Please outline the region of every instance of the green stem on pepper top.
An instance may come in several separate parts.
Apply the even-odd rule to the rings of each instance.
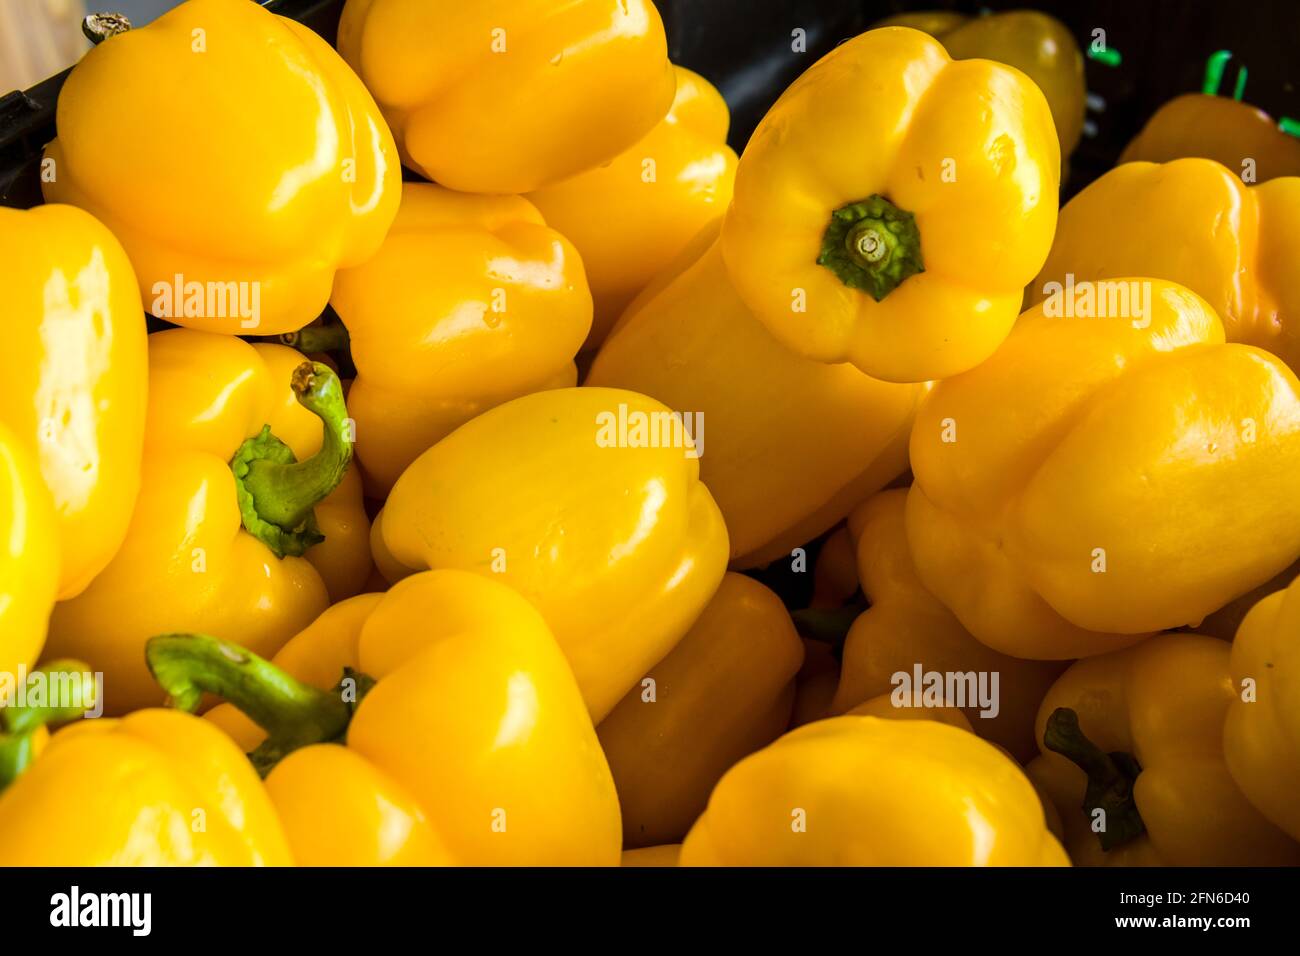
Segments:
[[[868,292],[877,301],[881,301],[908,277],[924,271],[921,249],[921,237],[912,213],[902,210],[881,195],[873,195],[865,199],[847,204],[834,211],[823,237],[822,249],[816,262],[829,268],[846,286]]]
[[[312,509],[341,482],[352,458],[352,438],[341,382],[332,370],[320,363],[304,362],[295,369],[290,384],[299,403],[321,419],[324,427],[321,451],[305,462],[297,462],[290,448],[271,433],[269,425],[242,444],[229,464],[236,480],[238,502],[245,528],[265,544],[277,557],[300,556],[311,546],[323,540]]]
[[[1125,752],[1104,753],[1082,733],[1075,710],[1059,707],[1049,716],[1044,735],[1044,746],[1066,757],[1088,775],[1082,810],[1091,817],[1096,808],[1104,811],[1104,824],[1097,836],[1104,852],[1132,841],[1142,835],[1146,829],[1133,796],[1133,785],[1142,769],[1133,755]]]
[[[95,708],[98,699],[99,687],[95,674],[85,665],[77,661],[62,660],[49,663],[27,675],[24,698],[37,696],[32,684],[33,677],[39,677],[43,688],[36,701],[10,699],[0,709],[0,792],[23,772],[35,757],[37,733],[45,725],[75,720]]]
[[[153,676],[168,695],[171,705],[187,712],[197,711],[203,692],[214,693],[232,704],[267,732],[268,738],[248,756],[264,778],[285,755],[310,744],[342,740],[357,705],[375,682],[366,675],[346,670],[337,688],[327,692],[301,682],[273,664],[242,647],[202,634],[169,634],[152,637],[146,644],[146,661]],[[349,687],[356,689],[354,694],[343,693]]]

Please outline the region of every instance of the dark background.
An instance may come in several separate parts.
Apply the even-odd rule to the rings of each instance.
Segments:
[[[1296,88],[1300,78],[1300,4],[1294,0],[1242,0],[1227,3],[1208,0],[1039,0],[1029,3],[946,0],[656,0],[666,23],[672,59],[705,75],[722,90],[733,110],[732,144],[739,152],[761,116],[789,82],[827,51],[884,16],[908,10],[947,9],[971,14],[1029,7],[1050,13],[1067,24],[1085,50],[1095,28],[1105,29],[1107,46],[1119,51],[1123,60],[1117,68],[1086,60],[1088,87],[1105,109],[1088,112],[1092,127],[1072,158],[1066,197],[1113,165],[1123,147],[1157,106],[1177,94],[1200,89],[1206,57],[1222,48],[1236,55],[1225,74],[1225,90],[1230,90],[1239,62],[1249,67],[1245,99],[1275,116],[1300,117]],[[0,204],[26,206],[40,202],[34,167],[42,147],[54,136],[54,107],[62,74],[25,92],[12,93],[0,100]],[[268,8],[307,23],[332,42],[342,0],[270,0]],[[800,55],[791,52],[791,34],[796,27],[806,30],[808,53]]]
[[[1300,100],[1295,93],[1300,80],[1300,3],[1295,0],[1240,0],[1231,3],[1206,0],[1039,0],[1028,2],[966,2],[929,0],[657,0],[668,30],[672,58],[702,73],[721,89],[733,111],[732,145],[738,151],[779,92],[817,57],[885,16],[906,11],[942,9],[971,14],[1028,8],[1050,13],[1068,26],[1082,49],[1086,50],[1095,29],[1105,29],[1106,45],[1121,52],[1118,68],[1085,59],[1088,90],[1105,101],[1104,112],[1088,111],[1097,133],[1084,137],[1074,155],[1067,196],[1113,165],[1123,148],[1160,104],[1181,93],[1200,90],[1207,56],[1223,48],[1235,53],[1225,73],[1224,92],[1230,94],[1239,63],[1249,68],[1245,99],[1276,117],[1300,117]],[[799,57],[790,54],[790,33],[796,26],[807,30],[809,56]]]

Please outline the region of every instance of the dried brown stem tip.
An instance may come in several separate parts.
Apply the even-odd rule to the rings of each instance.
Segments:
[[[96,45],[112,37],[130,30],[131,24],[128,18],[123,13],[91,13],[82,20],[82,32],[92,44]]]

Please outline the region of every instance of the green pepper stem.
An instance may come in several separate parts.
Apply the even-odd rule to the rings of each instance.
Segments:
[[[847,204],[834,211],[823,237],[822,249],[816,262],[829,268],[846,286],[868,292],[877,301],[881,301],[908,277],[924,271],[921,249],[921,236],[912,213],[900,209],[883,196],[873,195],[865,199]]]
[[[323,540],[312,509],[342,481],[352,457],[352,441],[341,382],[333,371],[321,363],[304,362],[295,369],[290,383],[298,402],[323,422],[323,439],[320,451],[307,461],[297,462],[290,448],[272,434],[268,426],[242,444],[229,464],[236,479],[238,501],[245,528],[279,557],[303,555],[309,547]]]
[[[278,338],[281,343],[307,353],[342,351],[349,346],[350,339],[346,327],[338,321],[320,325],[307,326],[295,332],[285,333]]]
[[[35,736],[31,733],[12,735],[0,735],[0,794],[21,775],[35,758]]]
[[[23,772],[35,757],[36,734],[44,725],[76,720],[94,708],[98,698],[99,687],[95,674],[85,665],[77,661],[62,660],[49,663],[28,675],[28,687],[33,676],[40,674],[46,689],[37,702],[25,702],[21,705],[7,705],[0,709],[0,778],[0,793]]]
[[[267,740],[249,756],[263,777],[289,752],[311,744],[341,740],[357,704],[374,682],[371,678],[345,671],[344,678],[354,680],[358,689],[353,701],[346,700],[340,688],[326,692],[297,680],[277,666],[240,646],[205,635],[193,634],[169,634],[152,637],[146,644],[146,661],[153,676],[168,695],[172,706],[188,712],[196,712],[204,692],[214,693],[235,706],[268,733]]]
[[[1133,785],[1142,769],[1133,755],[1125,752],[1105,753],[1083,734],[1075,710],[1058,707],[1049,717],[1044,734],[1044,746],[1070,760],[1087,775],[1087,785],[1082,806],[1083,811],[1090,816],[1098,807],[1104,811],[1104,828],[1097,834],[1103,851],[1108,851],[1141,836],[1146,829],[1133,796]]]

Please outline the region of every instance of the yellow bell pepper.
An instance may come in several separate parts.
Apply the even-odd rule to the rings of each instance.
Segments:
[[[826,537],[819,552],[814,569],[814,586],[810,608],[836,608],[850,600],[859,589],[854,539],[847,525],[842,525]]]
[[[1065,825],[1067,847],[1076,865],[1165,866],[1283,865],[1300,863],[1300,847],[1254,809],[1228,774],[1222,727],[1235,693],[1229,678],[1229,644],[1206,636],[1177,633],[1158,635],[1133,648],[1077,662],[1051,687],[1040,708],[1035,731],[1044,752],[1027,769],[1054,801]]]
[[[146,403],[146,331],[135,277],[118,241],[94,217],[70,206],[48,205],[28,211],[0,209],[0,322],[6,331],[6,347],[0,350],[0,419],[39,470],[57,516],[56,530],[43,529],[41,548],[56,556],[59,599],[78,595],[107,564],[123,540],[139,486]],[[41,560],[28,548],[36,594]],[[14,525],[19,538],[28,533]]]
[[[181,329],[149,335],[149,396],[141,490],[122,548],[83,594],[58,605],[50,622],[49,651],[84,660],[105,675],[105,707],[113,715],[162,702],[162,693],[150,678],[143,657],[144,642],[155,633],[199,629],[241,641],[268,655],[325,609],[331,597],[313,561],[333,569],[351,560],[340,553],[367,549],[369,532],[357,482],[339,485],[350,458],[350,430],[337,377],[324,366],[308,364],[298,352],[280,345],[252,345],[233,337]],[[311,507],[332,492],[338,505],[330,525],[323,526]],[[361,589],[368,574],[367,560],[352,575],[337,599]]]
[[[355,751],[340,746],[308,744],[280,759],[266,780],[269,795],[284,823],[298,865],[410,866],[454,865],[455,859],[411,792]],[[333,605],[277,652],[271,663],[294,679],[317,689],[337,688],[345,667],[358,668],[359,639],[364,625],[383,598],[382,594],[364,594]],[[230,703],[221,703],[203,715],[232,737],[243,751],[252,752],[266,740],[266,732]]]
[[[371,524],[366,509],[360,472],[350,467],[335,489],[315,505],[314,512],[317,526],[323,539],[312,546],[306,557],[321,578],[331,603],[374,589],[375,566],[369,547]],[[304,457],[309,457],[320,450],[320,436],[314,433],[303,438]],[[292,419],[300,419],[298,408],[286,410]]]
[[[1097,654],[1134,643],[1150,632],[1193,624],[1300,557],[1300,498],[1293,493],[1300,468],[1300,381],[1278,358],[1255,347],[1224,343],[1223,327],[1207,303],[1188,289],[1159,279],[1121,279],[1109,287],[1086,285],[1026,311],[1003,347],[981,367],[937,385],[919,412],[909,451],[915,479],[907,499],[907,537],[921,582],[983,643],[1008,655],[1036,659],[1066,659]]]
[[[1300,842],[1300,805],[1296,804],[1300,785],[1300,690],[1297,680],[1300,652],[1296,637],[1300,632],[1300,577],[1288,587],[1265,598],[1246,616],[1231,646],[1231,697],[1223,736],[1228,769],[1244,794],[1261,813],[1296,840]]]
[[[730,115],[721,94],[704,78],[678,65],[676,95],[668,115],[642,140],[605,165],[527,195],[551,225],[573,242],[581,253],[595,304],[595,318],[585,349],[597,349],[634,296],[662,271],[706,224],[722,215],[731,199],[737,158],[725,144]]]
[[[910,27],[935,36],[955,60],[982,58],[1012,66],[1029,77],[1045,95],[1059,140],[1061,157],[1067,157],[1079,143],[1084,122],[1087,94],[1082,53],[1070,30],[1056,18],[1035,10],[1012,10],[1005,12],[971,17],[947,11],[924,11],[896,15],[877,22],[874,27],[896,26]]]
[[[59,580],[59,551],[57,543],[57,521],[48,493],[43,485],[36,461],[31,458],[25,443],[19,442],[4,423],[0,421],[0,673],[15,674],[35,663],[45,642],[49,615],[55,599]],[[7,696],[0,692],[0,705]]]
[[[624,847],[643,847],[680,841],[705,806],[712,788],[731,765],[781,736],[789,723],[794,695],[793,680],[802,663],[804,648],[785,608],[776,595],[754,579],[729,572],[700,617],[672,651],[633,688],[598,726],[597,732],[617,787],[623,819]]]
[[[644,396],[616,389],[574,388],[538,393],[511,401],[475,418],[423,454],[402,474],[378,519],[386,552],[405,569],[460,568],[499,578],[527,597],[541,612],[569,660],[594,721],[599,723],[631,688],[677,644],[706,606],[725,573],[728,534],[708,489],[698,480],[698,463],[685,426],[672,427],[669,409]]]
[[[889,693],[884,693],[868,699],[843,712],[848,715],[867,716],[898,720],[928,720],[947,725],[974,734],[974,728],[963,710],[954,706],[922,707],[913,706],[909,703],[901,704]]]
[[[733,202],[725,218],[721,248],[737,294],[781,343],[800,354],[825,362],[850,361],[868,374],[891,382],[939,379],[974,367],[994,352],[1015,323],[1024,286],[1040,267],[1051,244],[1057,213],[1060,149],[1047,102],[1032,81],[1014,69],[985,60],[952,60],[936,40],[918,31],[886,26],[839,45],[800,77],[772,107],[751,138],[739,162]]]
[[[1027,759],[1036,752],[1032,725],[1044,693],[1064,668],[1060,664],[1012,658],[985,646],[968,633],[957,618],[920,583],[907,543],[904,519],[908,490],[894,489],[878,493],[854,511],[851,521],[860,529],[857,562],[863,590],[872,605],[853,622],[844,645],[840,683],[829,708],[832,714],[845,713],[858,703],[880,695],[901,701],[904,708],[923,698],[928,675],[938,675],[941,689],[948,687],[948,677],[954,677],[953,689],[966,695],[963,701],[947,701],[966,715],[975,733],[1006,749],[1015,759]],[[929,702],[917,711],[922,716],[932,708]]]
[[[517,196],[478,196],[455,193],[436,185],[407,183],[395,224],[375,257],[360,266],[339,272],[330,302],[347,327],[358,375],[347,398],[357,425],[357,454],[377,495],[386,493],[409,463],[459,425],[501,402],[544,388],[573,386],[577,380],[573,359],[591,325],[592,303],[579,254],[563,236],[548,228],[532,204]]]
[[[365,624],[385,595],[381,593],[365,593],[335,603],[282,645],[268,662],[292,679],[318,689],[331,690],[338,686],[345,668],[357,669],[358,642]],[[266,731],[233,704],[222,702],[204,712],[204,718],[220,727],[245,752],[254,752],[267,738]],[[240,644],[239,657],[252,653]],[[159,652],[147,650],[147,656],[154,656]]]
[[[975,729],[962,710],[955,707],[917,707],[906,704],[901,705],[890,692],[870,699],[847,710],[848,715],[870,716],[896,720],[929,720],[948,725],[974,735]],[[1065,840],[1065,833],[1061,818],[1050,795],[1034,777],[1030,776],[1029,781],[1036,791],[1048,830],[1058,842]],[[1016,759],[1001,746],[991,741],[997,749],[1013,759]]]
[[[892,693],[885,693],[870,699],[849,709],[846,714],[896,720],[931,721],[950,726],[973,735],[977,732],[963,711],[956,707],[943,706],[939,707],[929,706],[918,707],[898,702]],[[1036,792],[1039,806],[1044,816],[1047,829],[1058,842],[1065,840],[1065,832],[1060,816],[1051,797],[1039,782],[1030,775],[1029,781]],[[1012,759],[1017,759],[994,741],[989,741],[1000,751]]]
[[[629,387],[703,422],[699,473],[723,512],[730,537],[733,567],[744,568],[765,564],[812,539],[838,522],[854,505],[905,470],[907,436],[924,387],[880,382],[847,365],[828,365],[799,355],[780,345],[748,311],[728,281],[714,225],[701,232],[671,270],[657,278],[629,308],[597,356],[585,385]]]
[[[681,866],[1051,866],[1068,865],[1065,854],[1047,828],[1038,795],[1013,760],[969,732],[936,721],[848,715],[815,722],[791,732],[730,769],[711,794],[707,808],[682,844]]]
[[[633,849],[624,851],[621,858],[621,867],[677,867],[680,853],[680,844],[665,845]]]
[[[486,193],[523,193],[574,175],[609,160],[644,136],[666,113],[672,101],[674,80],[662,22],[651,0],[571,0],[559,6],[550,0],[494,0],[464,4],[394,0],[347,0],[339,25],[338,49],[378,100],[395,134],[406,166],[455,190]]]
[[[1200,157],[1218,162],[1240,178],[1249,168],[1253,183],[1285,176],[1300,176],[1300,141],[1280,130],[1275,120],[1258,107],[1223,96],[1191,93],[1167,101],[1155,112],[1121,154],[1120,163],[1139,161],[1162,163],[1185,157]]]
[[[841,643],[834,639],[844,634],[863,605],[861,601],[850,604],[851,599],[861,598],[855,552],[855,538],[846,522],[823,539],[814,568],[813,592],[807,609],[796,612],[796,623],[807,635],[810,615],[815,623],[815,630],[827,632],[821,637],[804,637],[804,661],[796,680],[795,701],[790,723],[792,729],[827,716],[841,678]]]
[[[789,726],[792,729],[828,716],[829,706],[836,692],[840,678],[840,666],[831,645],[821,640],[804,638],[804,662],[796,679],[795,698]]]
[[[269,732],[250,756],[268,774],[266,785],[283,823],[295,858],[301,865],[462,864],[475,865],[618,865],[621,841],[618,800],[609,769],[567,662],[537,610],[506,585],[463,570],[440,570],[408,577],[383,595],[366,595],[336,606],[276,655],[284,669],[230,644],[198,636],[159,636],[149,643],[149,664],[178,707],[194,709],[204,690],[219,693]],[[230,727],[241,744],[251,744],[247,721],[227,714],[214,719]]]
[[[80,720],[55,733],[42,753],[0,796],[0,866],[35,866],[292,865],[289,849],[273,807],[252,766],[226,735],[206,721],[173,711],[149,708],[118,719]]]
[[[377,249],[397,209],[401,170],[392,137],[368,91],[328,44],[305,26],[243,0],[188,0],[145,27],[112,36],[84,56],[62,87],[57,106],[58,138],[46,149],[52,175],[42,179],[45,199],[86,208],[112,230],[129,254],[147,310],[189,328],[233,334],[279,334],[299,329],[318,316],[326,304],[335,269],[364,261]]]
[[[1249,188],[1231,170],[1205,159],[1180,159],[1161,165],[1139,162],[1125,163],[1090,184],[1063,208],[1053,250],[1026,295],[1030,305],[1047,299],[1058,283],[1105,280],[1126,276],[1149,276],[1183,284],[1208,301],[1223,322],[1228,340],[1258,346],[1279,356],[1296,372],[1300,367],[1300,276],[1294,267],[1295,250],[1300,247],[1300,177],[1283,177]]]

